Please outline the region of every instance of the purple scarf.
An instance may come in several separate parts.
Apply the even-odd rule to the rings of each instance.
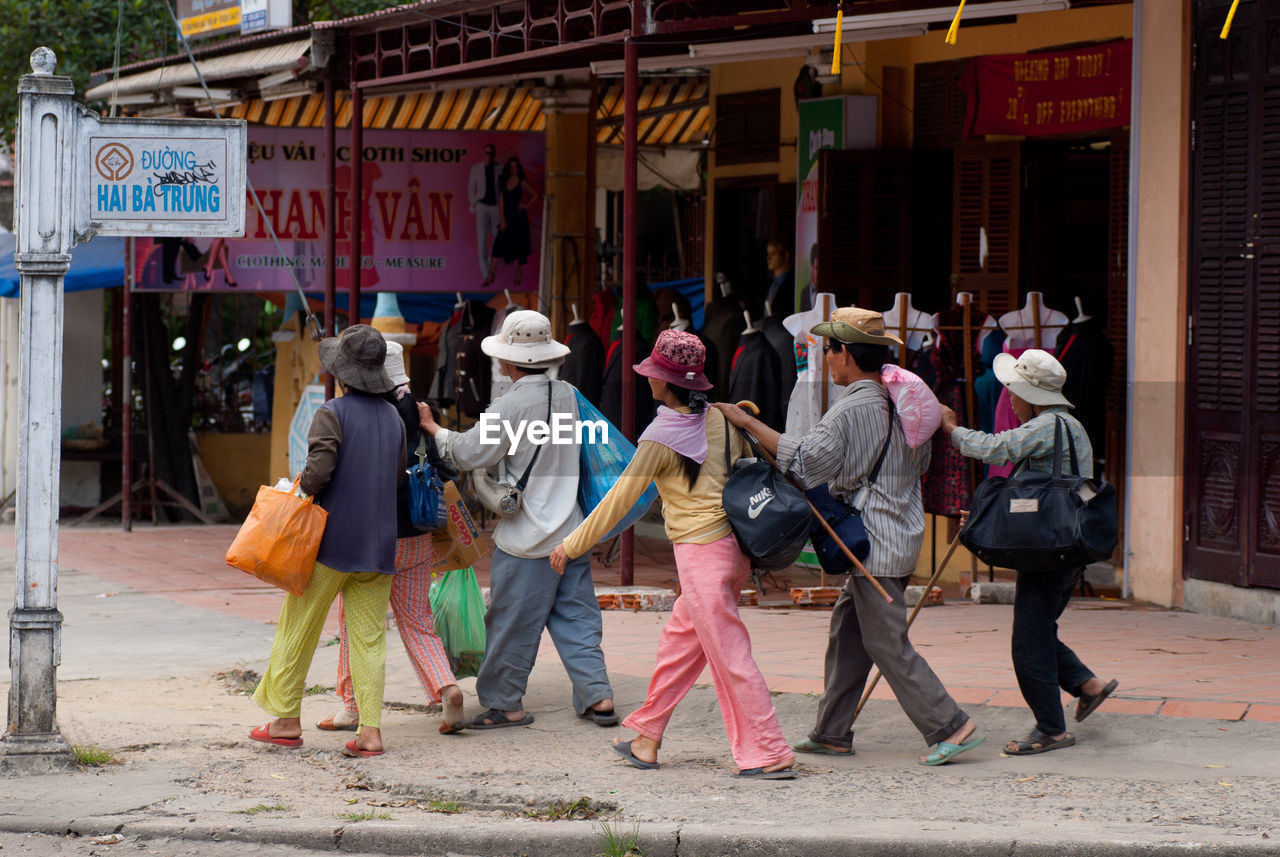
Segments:
[[[706,410],[698,413],[681,413],[661,404],[657,409],[657,414],[639,438],[639,442],[652,441],[663,445],[699,464],[703,463],[709,453],[705,430]]]

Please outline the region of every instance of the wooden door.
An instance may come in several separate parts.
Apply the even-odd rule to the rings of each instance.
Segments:
[[[1116,487],[1119,510],[1120,536],[1116,550],[1116,559],[1123,562],[1125,492],[1128,380],[1127,362],[1128,340],[1128,292],[1129,190],[1130,146],[1129,131],[1125,129],[1112,134],[1109,152],[1108,250],[1105,315],[1107,336],[1114,348],[1111,381],[1107,397],[1106,434],[1104,449],[1099,451],[1105,460],[1105,478]]]
[[[1192,142],[1192,254],[1189,289],[1185,570],[1190,577],[1232,584],[1280,588],[1280,147],[1274,142],[1280,134],[1280,0],[1246,0],[1240,4],[1227,42],[1217,38],[1230,3],[1226,0],[1201,0],[1197,3]]]
[[[822,290],[836,293],[838,305],[853,304],[878,311],[892,307],[894,293],[911,290],[911,237],[912,177],[910,153],[886,150],[824,150],[819,157],[819,248],[819,282]]]
[[[964,143],[956,147],[953,158],[952,241],[951,283],[954,291],[972,292],[979,310],[995,316],[1016,308],[1018,300],[1020,206],[1022,182],[1019,143]]]

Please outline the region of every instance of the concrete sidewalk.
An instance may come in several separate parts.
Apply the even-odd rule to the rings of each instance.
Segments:
[[[554,649],[545,640],[525,704],[538,718],[530,728],[439,736],[398,641],[389,635],[385,757],[355,761],[337,752],[349,735],[306,730],[300,752],[269,748],[247,740],[247,730],[267,719],[224,673],[264,668],[281,595],[220,562],[235,528],[142,528],[130,535],[106,528],[62,531],[60,600],[65,619],[59,698],[60,725],[70,742],[110,750],[121,763],[65,776],[1,780],[0,829],[259,841],[358,852],[491,855],[593,855],[601,851],[601,824],[628,830],[636,823],[646,855],[996,854],[1052,852],[1078,854],[1181,853],[1198,843],[1229,853],[1277,853],[1280,744],[1280,631],[1264,626],[1091,599],[1076,601],[1062,621],[1063,636],[1100,675],[1118,677],[1121,692],[1083,725],[1069,724],[1081,743],[1065,751],[1024,758],[1002,757],[1000,744],[1031,726],[1008,664],[1009,606],[950,604],[922,612],[912,638],[988,739],[986,745],[939,769],[916,765],[924,746],[885,687],[862,714],[852,758],[800,756],[800,778],[790,782],[738,782],[712,688],[701,684],[682,704],[671,723],[658,772],[629,769],[608,749],[611,738],[630,735],[576,718]],[[747,608],[742,610],[787,738],[802,739],[812,723],[828,612]],[[620,710],[629,711],[642,702],[664,613],[605,613],[605,647]],[[308,684],[333,686],[336,647],[321,645]],[[335,710],[334,695],[320,692],[304,701],[304,725]],[[0,532],[0,552],[12,544],[12,528]],[[476,709],[471,680],[465,680],[468,708]]]

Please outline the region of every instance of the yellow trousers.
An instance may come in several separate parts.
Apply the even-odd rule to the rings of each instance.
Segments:
[[[303,596],[286,595],[280,614],[267,670],[254,693],[254,700],[268,713],[277,718],[300,718],[306,678],[331,605],[339,593],[343,594],[352,678],[362,727],[379,728],[385,685],[385,626],[393,576],[376,573],[344,573],[317,562]]]

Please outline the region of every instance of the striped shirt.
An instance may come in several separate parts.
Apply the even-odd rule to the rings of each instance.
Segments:
[[[863,521],[872,547],[865,566],[873,576],[897,578],[913,573],[924,538],[924,519],[920,479],[930,463],[931,443],[912,450],[907,444],[898,420],[891,421],[888,394],[878,382],[864,379],[848,386],[815,427],[803,437],[785,433],[779,439],[777,460],[779,469],[793,476],[806,489],[829,483],[831,495],[851,505],[860,489],[866,485],[885,440],[886,432],[892,430],[891,441],[877,480],[861,501]]]
[[[996,465],[1015,464],[1026,457],[1028,469],[1048,472],[1052,472],[1055,425],[1059,416],[1064,422],[1063,474],[1093,477],[1093,452],[1089,438],[1082,424],[1063,407],[1057,406],[1048,409],[1014,429],[996,434],[958,427],[952,431],[951,442],[965,456]],[[1072,467],[1066,431],[1073,439],[1078,463],[1084,472],[1076,474]]]

